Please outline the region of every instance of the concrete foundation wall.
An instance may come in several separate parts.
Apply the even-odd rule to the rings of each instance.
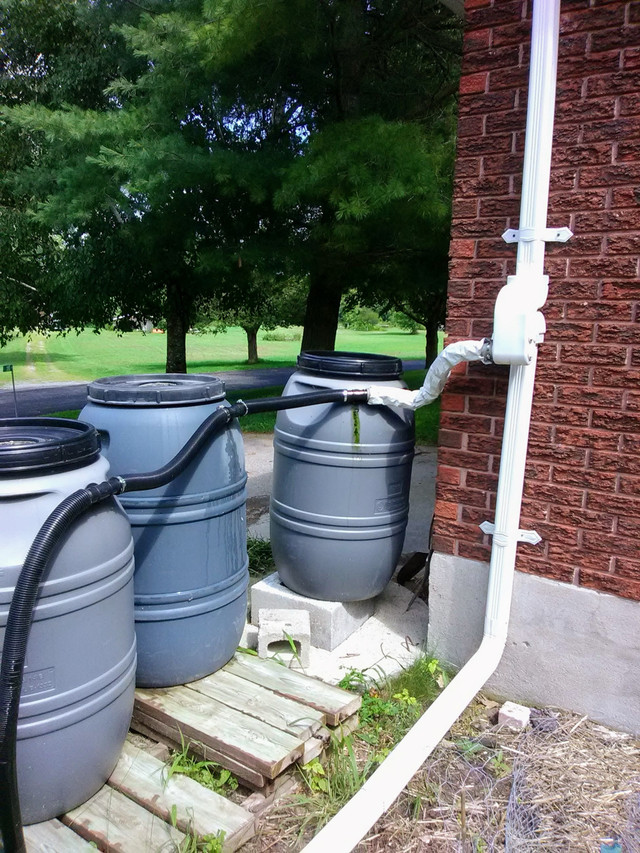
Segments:
[[[487,692],[498,697],[537,706],[553,706],[575,711],[614,728],[640,734],[640,603],[611,595],[527,574],[516,572],[508,640],[500,665],[487,685]],[[441,659],[458,667],[465,663],[478,646],[482,636],[488,573],[488,563],[437,553],[432,558],[430,578],[428,648]]]

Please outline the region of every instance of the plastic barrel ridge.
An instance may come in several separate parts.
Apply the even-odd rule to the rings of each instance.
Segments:
[[[125,492],[119,499],[131,523],[135,545],[135,621],[138,644],[137,685],[144,687],[164,687],[190,682],[216,671],[231,658],[239,642],[246,619],[248,580],[248,560],[246,546],[246,477],[242,439],[238,425],[233,421],[209,443],[183,473],[163,487],[141,492]],[[97,427],[113,473],[128,474],[154,470],[169,462],[207,417],[225,403],[224,382],[207,374],[149,374],[109,377],[94,381],[89,387],[89,400],[79,417]]]
[[[274,436],[274,472],[270,512],[272,553],[281,581],[292,590],[310,598],[344,602],[368,599],[380,594],[391,578],[401,553],[408,518],[411,471],[415,443],[413,413],[376,407],[330,404],[279,411]],[[402,365],[400,359],[376,354],[320,351],[300,353],[297,370],[284,388],[284,396],[336,388],[360,389],[372,383],[406,388],[401,379]]]
[[[133,625],[133,543],[129,522],[115,498],[102,501],[77,519],[53,554],[49,569],[41,586],[29,637],[17,728],[17,772],[23,824],[46,821],[85,802],[105,783],[117,763],[131,721],[135,685],[136,643]],[[110,472],[107,460],[99,454],[99,440],[94,428],[74,421],[51,418],[0,419],[0,511],[4,533],[0,545],[0,640],[2,644],[14,587],[29,548],[47,517],[64,498],[92,482],[103,482]]]

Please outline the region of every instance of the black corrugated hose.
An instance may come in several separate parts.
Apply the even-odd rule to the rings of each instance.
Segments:
[[[19,703],[28,637],[40,583],[45,576],[53,549],[77,519],[93,505],[125,491],[141,491],[163,486],[182,473],[202,448],[234,418],[248,414],[329,403],[366,403],[368,398],[367,390],[328,390],[287,397],[265,398],[220,407],[205,420],[170,462],[155,471],[114,477],[100,484],[91,484],[65,498],[52,512],[43,524],[29,550],[15,588],[6,623],[0,670],[0,849],[7,853],[26,853],[20,812],[16,766],[16,746]]]

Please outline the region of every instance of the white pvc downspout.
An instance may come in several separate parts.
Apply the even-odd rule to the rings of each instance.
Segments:
[[[519,524],[536,364],[536,346],[532,346],[529,363],[512,364],[510,371],[485,615],[483,639],[477,651],[358,792],[304,849],[308,853],[349,853],[391,805],[459,716],[497,668],[506,643],[517,545],[521,535]],[[549,186],[557,67],[560,0],[535,0],[533,10],[527,120],[516,274],[508,287],[522,286],[521,296],[526,302],[531,290],[547,293],[543,271]]]

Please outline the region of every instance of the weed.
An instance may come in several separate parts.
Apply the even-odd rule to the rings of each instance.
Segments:
[[[180,829],[186,836],[178,849],[178,853],[223,853],[223,844],[226,833],[222,830],[218,831],[215,835],[209,834],[198,836],[193,829],[193,819],[191,815],[187,826],[179,826],[178,817],[177,804],[172,804],[169,817],[171,825],[174,829]]]
[[[166,770],[166,782],[175,774],[181,774],[193,779],[205,787],[219,793],[226,789],[235,790],[238,786],[238,781],[228,770],[211,761],[195,759],[189,752],[190,743],[186,743],[181,736],[181,750],[174,752],[171,763]]]
[[[271,659],[280,664],[286,667],[290,667],[295,661],[300,668],[302,668],[299,646],[290,634],[283,630],[283,641],[280,643],[274,643],[270,644],[270,648],[277,648]],[[284,653],[286,658],[280,657]]]
[[[326,793],[329,789],[329,782],[326,776],[325,770],[319,759],[315,759],[300,769],[305,781],[312,792],[321,791]]]
[[[248,537],[247,542],[247,549],[249,561],[249,573],[253,576],[262,577],[273,572],[275,569],[271,548],[270,541],[265,539]]]
[[[301,835],[309,825],[321,827],[347,803],[364,783],[377,764],[372,757],[368,757],[363,761],[359,761],[356,755],[353,738],[349,735],[340,739],[336,734],[332,734],[330,750],[328,754],[326,769],[316,760],[301,768],[301,775],[309,790],[309,795],[296,798],[298,803],[305,807],[305,815],[299,829]]]
[[[497,750],[489,762],[489,765],[492,771],[497,778],[502,778],[510,774],[513,769],[511,764],[505,757],[502,750]]]

